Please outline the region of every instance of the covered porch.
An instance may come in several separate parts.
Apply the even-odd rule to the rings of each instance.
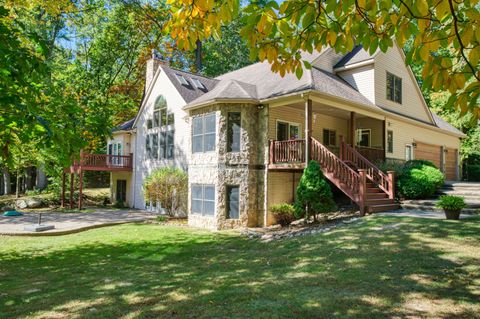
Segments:
[[[324,102],[309,99],[305,100],[282,105],[274,105],[269,108],[269,128],[268,132],[269,144],[269,169],[303,169],[307,160],[306,136],[311,137],[320,142],[338,157],[342,158],[342,143],[350,145],[371,162],[376,163],[385,161],[386,137],[386,123],[383,117],[373,114],[366,114],[357,110],[332,106]]]

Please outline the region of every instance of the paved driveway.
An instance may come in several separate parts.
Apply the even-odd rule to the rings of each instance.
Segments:
[[[28,225],[37,224],[38,218],[38,213],[24,213],[24,216],[10,217],[0,216],[0,234],[15,234],[19,235],[34,234],[59,234],[73,232],[85,229],[97,227],[103,225],[110,225],[130,222],[143,221],[155,218],[158,214],[137,210],[121,210],[99,209],[94,212],[88,213],[64,213],[46,212],[42,213],[42,224],[49,225],[54,225],[55,229],[46,231],[39,233],[33,233],[24,231],[24,227]]]

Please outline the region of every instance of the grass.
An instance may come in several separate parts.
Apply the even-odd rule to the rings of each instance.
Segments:
[[[480,318],[480,217],[458,221],[373,216],[327,233],[267,243],[247,239],[233,232],[211,232],[180,227],[144,224],[109,227],[66,236],[29,238],[1,237],[0,256],[0,318],[326,318],[382,318],[387,317]]]

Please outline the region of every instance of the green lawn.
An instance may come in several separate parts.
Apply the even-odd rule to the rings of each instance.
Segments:
[[[246,239],[233,232],[214,233],[186,228],[155,225],[127,225],[98,229],[62,237],[0,238],[0,318],[278,318],[321,317],[356,318],[394,317],[398,318],[433,317],[480,318],[480,217],[461,221],[432,220],[374,216],[364,218],[361,222],[327,233],[269,243]]]

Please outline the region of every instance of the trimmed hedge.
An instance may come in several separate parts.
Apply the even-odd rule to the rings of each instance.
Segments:
[[[412,160],[406,162],[402,171],[402,172],[397,181],[397,190],[402,197],[409,199],[418,199],[430,197],[434,194],[437,188],[441,187],[444,183],[444,175],[433,163],[423,160]]]
[[[480,165],[471,164],[467,164],[467,166],[466,168],[468,181],[480,181]]]

